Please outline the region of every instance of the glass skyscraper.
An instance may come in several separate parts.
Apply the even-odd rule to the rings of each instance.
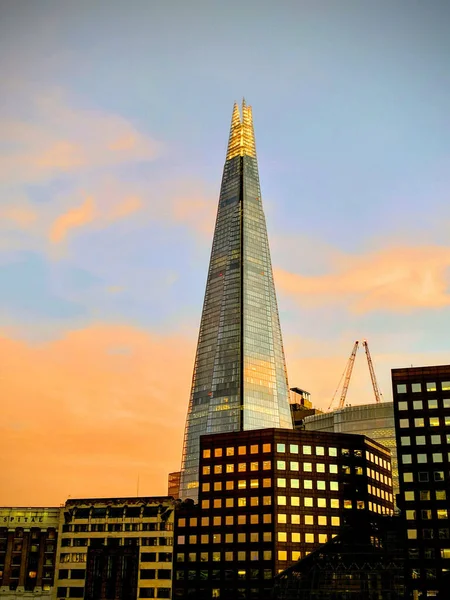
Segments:
[[[199,439],[202,434],[273,428],[292,428],[286,367],[264,214],[262,205],[251,107],[243,103],[241,116],[238,106],[234,104],[228,147],[221,188],[194,369],[191,393],[184,437],[180,492],[180,498],[197,498],[199,450]]]

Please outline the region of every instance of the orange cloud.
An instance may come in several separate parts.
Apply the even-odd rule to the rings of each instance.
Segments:
[[[8,458],[2,468],[1,505],[59,505],[69,494],[73,497],[132,495],[136,493],[136,480],[140,477],[140,495],[158,495],[167,493],[167,473],[180,467],[183,430],[188,403],[194,353],[195,340],[179,336],[167,337],[154,335],[131,327],[99,324],[82,330],[72,332],[60,339],[35,347],[10,337],[0,337],[0,354],[3,358],[1,383],[2,417],[0,424],[0,453]]]
[[[50,231],[50,240],[54,243],[58,243],[64,240],[71,229],[77,228],[93,221],[96,215],[93,198],[89,197],[79,206],[69,210],[65,213],[59,216],[54,222]]]
[[[335,272],[318,276],[303,276],[278,269],[274,272],[278,291],[293,298],[295,302],[306,306],[344,303],[352,312],[361,313],[378,310],[400,311],[406,309],[439,308],[450,304],[450,294],[448,276],[448,270],[450,266],[450,249],[443,247],[394,247],[361,257],[347,256],[336,261]]]
[[[15,206],[7,205],[9,206],[0,207],[0,218],[13,223],[23,228],[27,228],[35,222],[37,218],[37,214],[36,210],[28,206]]]
[[[137,196],[128,196],[111,210],[111,220],[120,219],[132,214],[137,211],[141,209],[143,205],[141,198]]]
[[[45,97],[31,99],[36,113],[34,122],[18,119],[0,119],[0,142],[10,149],[0,155],[0,180],[9,181],[29,181],[50,179],[59,173],[99,167],[111,166],[130,161],[151,161],[160,153],[161,145],[142,133],[130,122],[118,115],[72,108],[61,93],[50,93]]]

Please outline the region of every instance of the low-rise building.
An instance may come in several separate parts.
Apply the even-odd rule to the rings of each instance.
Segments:
[[[0,600],[7,600],[33,598],[40,598],[44,600],[50,600],[51,590],[54,582],[56,547],[60,509],[55,507],[48,508],[2,507],[0,511]]]
[[[130,498],[91,499],[69,499],[61,510],[57,554],[57,566],[54,599],[81,598],[88,600],[101,600],[109,598],[120,598],[124,600],[133,600],[137,598],[171,598],[174,515],[175,502],[169,497],[134,497]]]

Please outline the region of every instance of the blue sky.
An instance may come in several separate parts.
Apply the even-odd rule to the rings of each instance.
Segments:
[[[319,405],[327,407],[356,338],[368,338],[384,397],[389,399],[391,367],[448,362],[450,324],[450,208],[450,40],[448,34],[450,8],[447,2],[293,1],[268,2],[88,1],[69,2],[6,0],[0,6],[1,119],[0,130],[0,336],[9,354],[17,351],[17,359],[52,371],[64,359],[70,365],[56,401],[45,392],[46,378],[30,379],[39,402],[17,384],[23,373],[9,372],[3,384],[12,415],[19,401],[31,411],[56,411],[61,419],[73,419],[73,382],[80,379],[92,334],[104,338],[97,376],[99,382],[130,352],[144,368],[121,371],[121,394],[143,403],[131,410],[135,420],[159,403],[151,394],[172,395],[164,380],[153,382],[154,359],[166,347],[168,373],[180,373],[175,399],[170,396],[173,452],[159,470],[147,470],[147,481],[163,492],[164,473],[177,467],[218,195],[233,102],[244,97],[253,107],[259,165],[291,385],[308,388]],[[348,397],[354,403],[372,402],[369,376],[361,356]],[[16,434],[6,438],[8,452],[19,442]],[[13,486],[12,503],[26,493]],[[31,432],[32,420],[17,427]],[[90,395],[93,382],[78,394]]]

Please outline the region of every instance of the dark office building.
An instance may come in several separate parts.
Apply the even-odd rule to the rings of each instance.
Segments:
[[[198,483],[199,439],[202,434],[261,429],[267,427],[292,428],[286,367],[259,178],[253,122],[252,109],[243,102],[241,115],[236,103],[233,112],[229,140],[221,187],[194,369],[183,447],[180,493],[182,498],[197,499]]]
[[[138,587],[139,559],[139,551],[138,540],[135,540],[134,545],[120,546],[91,545],[87,551],[86,582],[84,600],[107,600],[111,599],[130,600],[136,600]]]
[[[350,526],[344,526],[336,537],[275,577],[274,585],[273,600],[404,600],[403,530],[399,517],[384,517],[373,523],[364,519]]]
[[[400,485],[399,504],[405,523],[407,552],[406,561],[408,589],[408,599],[437,597],[448,599],[450,594],[448,588],[439,595],[450,566],[450,523],[449,519],[450,501],[449,473],[450,463],[450,366],[443,366],[397,369],[392,370],[393,395]]]
[[[8,508],[0,508],[0,596],[9,598],[15,597],[19,598],[23,594],[32,593],[35,598],[49,599],[54,581],[55,569],[55,560],[57,548],[57,534],[59,518],[59,508]]]
[[[183,506],[176,512],[176,524],[173,598],[263,599],[271,592],[273,576],[337,535],[342,524],[364,516],[368,521],[393,513],[393,502],[390,455],[387,449],[363,436],[278,429],[260,430],[201,436],[199,503]]]

